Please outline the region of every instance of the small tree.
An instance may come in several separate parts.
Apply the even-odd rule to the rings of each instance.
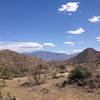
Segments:
[[[71,73],[69,77],[69,80],[76,82],[76,81],[85,79],[91,76],[91,73],[85,68],[78,67],[76,68],[75,69],[71,71]]]
[[[35,68],[31,70],[34,80],[34,83],[37,85],[41,84],[41,82],[42,84],[44,80],[42,79],[41,75],[45,73],[46,71],[45,67],[41,64],[35,67]]]

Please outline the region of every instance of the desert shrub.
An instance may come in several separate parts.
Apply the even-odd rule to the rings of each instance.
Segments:
[[[24,70],[23,72],[19,71],[16,70],[18,69],[9,69],[9,67],[5,68],[6,67],[0,67],[0,78],[5,79],[10,79],[18,77],[24,76]]]
[[[65,69],[67,68],[63,65],[60,65],[59,68],[61,69]]]
[[[20,85],[20,86],[25,87],[31,87],[35,84],[32,82],[28,82],[30,81],[26,82]]]
[[[69,82],[65,80],[62,82],[60,82],[55,85],[59,88],[64,88],[68,83]]]
[[[31,68],[31,73],[33,77],[34,83],[34,85],[37,85],[44,84],[46,80],[44,79],[45,77],[43,79],[43,74],[47,73],[47,69],[42,65],[41,64],[37,66],[32,69]]]
[[[6,97],[6,100],[16,100],[16,97],[11,95],[8,91]]]
[[[17,100],[15,96],[13,96],[8,92],[5,94],[0,91],[0,100]]]
[[[62,88],[63,88],[68,85],[78,87],[76,86],[81,87],[85,89],[91,91],[89,92],[94,92],[94,91],[99,89],[100,87],[100,75],[97,75],[92,73],[86,68],[80,67],[76,67],[78,68],[73,69],[70,74],[68,78],[68,80],[64,80],[63,82],[59,83],[56,84],[57,87]]]
[[[0,88],[7,86],[6,85],[6,83],[4,79],[0,79]]]
[[[46,88],[42,88],[40,91],[40,93],[45,94],[47,94],[51,91],[50,90]]]
[[[82,80],[87,78],[91,76],[91,74],[86,68],[82,68],[78,67],[76,68],[73,70],[72,70],[70,75],[69,76],[69,80],[75,81],[74,82],[78,80]]]
[[[12,79],[12,78],[14,74],[14,72],[6,68],[0,68],[0,78],[5,79]]]

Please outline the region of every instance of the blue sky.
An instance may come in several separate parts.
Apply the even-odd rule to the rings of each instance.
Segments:
[[[100,0],[0,0],[0,49],[9,49],[20,52],[31,52],[37,50],[44,50],[48,51],[61,52],[72,53],[80,51],[88,47],[91,47],[95,49],[100,50]]]

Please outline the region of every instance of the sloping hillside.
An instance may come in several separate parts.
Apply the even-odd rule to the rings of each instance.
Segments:
[[[88,48],[86,49],[82,52],[76,56],[68,60],[68,62],[73,63],[87,63],[96,62],[100,62],[100,52],[95,50],[91,48]]]
[[[43,64],[44,62],[39,58],[31,56],[28,56],[22,55],[18,53],[8,50],[4,50],[0,51],[0,72],[3,73],[7,73],[5,74],[11,73],[9,74],[17,73],[15,74],[20,73],[21,73],[21,74],[25,72],[31,68],[33,68],[39,65],[39,64]]]

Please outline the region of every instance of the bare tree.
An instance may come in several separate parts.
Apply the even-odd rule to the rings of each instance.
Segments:
[[[33,68],[32,70],[31,68],[31,73],[33,77],[34,81],[35,86],[36,85],[40,85],[39,84],[43,83],[43,81],[44,81],[42,77],[45,72],[46,74],[46,70],[47,70],[45,66],[41,64],[39,65],[38,66]]]

